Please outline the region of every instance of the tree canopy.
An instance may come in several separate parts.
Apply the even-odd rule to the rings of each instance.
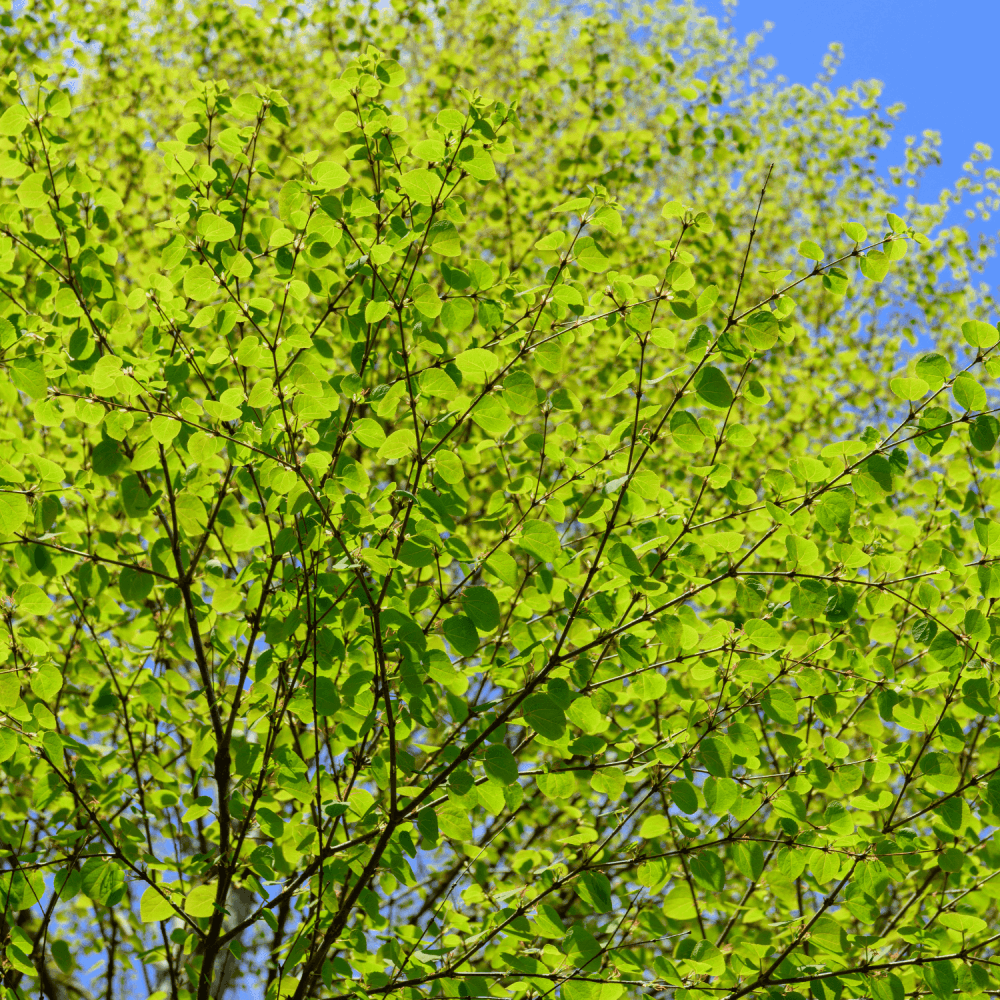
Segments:
[[[913,139],[887,181],[875,169],[894,122],[874,83],[836,86],[836,49],[810,88],[776,79],[747,42],[691,4],[578,6],[546,1],[236,4],[215,0],[39,0],[0,20],[0,592],[0,969],[3,997],[499,1000],[970,998],[995,991],[1000,849],[1000,705],[994,658],[1000,651],[1000,522],[996,511],[997,307],[980,275],[992,248],[947,219],[956,203],[985,218],[996,207],[997,177],[980,146],[953,189],[925,198],[937,137]]]

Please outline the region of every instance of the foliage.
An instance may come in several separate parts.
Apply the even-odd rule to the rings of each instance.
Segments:
[[[717,997],[968,997],[997,989],[991,966],[1000,893],[1000,732],[994,663],[1000,524],[995,517],[995,304],[974,279],[990,251],[944,220],[950,204],[970,194],[992,211],[996,176],[973,161],[954,192],[922,204],[914,185],[935,158],[935,137],[911,145],[889,188],[871,166],[892,127],[873,84],[831,89],[835,58],[812,89],[775,82],[725,28],[686,4],[580,12],[549,3],[236,6],[204,0],[39,3],[5,26],[0,163],[1,534],[6,641],[0,648],[0,827],[4,996],[307,997]]]

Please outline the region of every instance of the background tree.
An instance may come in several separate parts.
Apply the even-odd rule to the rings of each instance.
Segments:
[[[235,5],[203,2],[39,3],[4,25],[4,109],[0,117],[1,529],[6,640],[0,647],[0,892],[5,996],[522,998],[717,997],[964,997],[994,991],[1000,771],[994,603],[1000,593],[994,467],[995,304],[976,278],[990,249],[942,222],[958,197],[986,215],[995,207],[996,179],[981,148],[953,192],[921,203],[914,185],[935,156],[935,137],[912,143],[888,186],[873,169],[892,124],[873,84],[833,89],[834,58],[812,89],[769,82],[751,51],[691,5],[578,9],[558,4]]]

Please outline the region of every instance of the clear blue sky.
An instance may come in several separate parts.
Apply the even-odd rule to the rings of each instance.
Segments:
[[[922,193],[928,196],[953,185],[976,141],[988,143],[994,150],[993,165],[1000,166],[1000,88],[997,83],[998,51],[1000,44],[1000,0],[839,0],[825,3],[820,0],[740,0],[733,21],[739,39],[771,22],[774,26],[756,51],[776,57],[776,72],[794,82],[809,83],[816,77],[829,42],[841,42],[846,54],[837,78],[843,82],[874,78],[884,81],[883,103],[903,102],[907,107],[892,142],[882,155],[883,166],[902,160],[903,137],[931,128],[942,133],[942,167],[929,173]],[[721,0],[701,0],[711,14],[722,15]],[[1000,262],[994,259],[988,273],[995,287],[1000,280]],[[1000,215],[983,226],[992,235],[1000,229]],[[952,220],[975,229],[983,224],[955,216]]]

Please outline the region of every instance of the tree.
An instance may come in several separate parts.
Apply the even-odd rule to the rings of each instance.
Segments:
[[[433,998],[815,997],[973,996],[990,991],[1000,884],[1000,732],[995,678],[1000,525],[995,516],[995,302],[976,278],[992,250],[944,218],[967,193],[985,216],[995,207],[996,181],[981,147],[953,193],[921,203],[914,186],[937,154],[928,134],[885,184],[872,165],[893,124],[873,84],[833,89],[836,51],[812,89],[779,82],[725,27],[687,4],[578,10],[558,3],[226,5],[195,0],[36,4],[5,26],[0,163],[0,396],[3,400],[0,523],[6,640],[0,647],[0,833],[4,996]]]

